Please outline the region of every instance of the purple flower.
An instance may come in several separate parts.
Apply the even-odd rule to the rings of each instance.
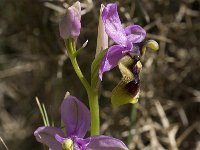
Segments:
[[[72,5],[72,6],[68,8],[66,13],[64,17],[62,19],[59,25],[60,35],[63,39],[72,38],[76,39],[79,36],[81,27],[81,21],[80,23],[81,17],[81,7],[80,2],[77,2]]]
[[[131,25],[125,28],[123,28],[117,11],[117,5],[114,3],[110,4],[108,4],[104,9],[102,14],[102,18],[105,26],[105,30],[108,35],[117,45],[114,45],[109,48],[107,52],[102,61],[99,72],[99,78],[102,79],[102,77],[103,73],[110,70],[116,66],[117,66],[119,60],[123,57],[128,53],[138,55],[140,55],[140,50],[138,44],[142,42],[143,42],[144,39],[146,35],[146,33],[144,29],[138,25]]]
[[[36,136],[37,141],[47,145],[51,150],[100,150],[105,149],[124,150],[128,150],[128,149],[123,142],[117,139],[110,137],[101,135],[99,136],[94,136],[83,139],[90,126],[90,113],[87,107],[80,101],[75,97],[73,96],[69,96],[63,100],[61,107],[61,118],[64,124],[67,134],[64,133],[60,128],[52,127],[45,127],[47,126],[40,127],[34,132],[35,138]]]

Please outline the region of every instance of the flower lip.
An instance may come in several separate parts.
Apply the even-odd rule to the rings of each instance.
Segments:
[[[134,80],[125,85],[125,90],[133,96],[131,97],[135,97],[139,91],[140,80],[136,80],[138,81]]]

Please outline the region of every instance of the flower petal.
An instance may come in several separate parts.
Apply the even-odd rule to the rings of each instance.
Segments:
[[[104,136],[103,135],[99,136],[96,136],[90,137],[86,139],[85,140],[87,144],[86,145],[86,150],[112,150],[110,149],[115,150],[128,150],[128,149],[124,143],[118,139],[113,138],[108,136]]]
[[[70,37],[75,38],[77,38],[79,36],[81,27],[81,21],[80,23],[81,17],[81,7],[80,2],[78,2],[74,3],[71,7],[69,7],[65,15],[62,19],[59,25],[60,35],[63,39],[66,39]]]
[[[84,137],[86,133],[90,126],[90,113],[87,107],[80,101],[75,97],[73,96],[67,96],[67,98],[63,100],[61,107],[61,117],[65,125],[67,132],[67,137],[76,136],[80,137],[80,138]]]
[[[131,25],[125,28],[125,32],[129,41],[133,43],[139,43],[143,41],[146,35],[146,32],[141,26],[137,25]]]
[[[127,45],[127,38],[125,32],[123,28],[120,20],[119,17],[117,10],[117,4],[115,3],[111,3],[113,4],[108,4],[104,9],[102,13],[102,17],[105,27],[106,32],[108,35],[109,36],[118,44],[125,46]]]
[[[64,142],[64,140],[68,139],[61,136],[58,134],[56,134],[55,137],[56,140],[61,144],[65,143]]]
[[[128,52],[131,50],[120,45],[115,45],[113,46],[112,46],[109,48],[102,61],[99,72],[99,78],[102,80],[103,73],[110,70],[115,67],[117,66],[118,62],[126,53],[127,52]]]
[[[50,149],[55,150],[62,150],[62,147],[60,143],[55,139],[55,135],[58,135],[62,137],[66,137],[65,136],[61,129],[53,127],[47,127],[43,126],[45,127],[40,127],[34,132],[35,138],[36,136],[37,141],[47,145]]]

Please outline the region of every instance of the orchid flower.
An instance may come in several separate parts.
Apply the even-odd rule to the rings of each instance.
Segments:
[[[61,105],[61,118],[64,124],[64,125],[67,132],[66,135],[60,128],[43,126],[44,127],[39,127],[34,133],[35,136],[38,142],[40,142],[46,145],[52,150],[100,150],[104,149],[123,150],[128,150],[128,149],[123,142],[117,139],[107,136],[99,135],[101,136],[94,136],[83,139],[83,138],[87,132],[90,126],[90,113],[87,107],[79,100],[76,97],[72,96],[67,96],[63,101]]]
[[[124,29],[122,25],[117,11],[117,5],[114,3],[110,4],[108,4],[104,9],[102,13],[102,17],[105,28],[105,30],[108,35],[117,45],[114,45],[109,48],[107,52],[102,61],[99,71],[99,78],[102,80],[103,73],[110,70],[118,65],[119,60],[129,53],[129,54],[140,55],[140,50],[138,44],[142,42],[145,38],[146,34],[145,30],[140,26],[138,25],[131,25],[125,28]]]
[[[60,36],[64,39],[71,38],[76,39],[80,34],[81,24],[80,20],[81,22],[81,7],[80,2],[77,1],[77,2],[72,5],[72,6],[68,8],[66,13],[62,19],[61,20],[60,25],[59,23]]]
[[[117,11],[117,5],[114,3],[112,3],[107,5],[104,9],[102,13],[102,19],[105,27],[105,31],[107,34],[116,44],[110,47],[102,60],[101,65],[99,69],[99,78],[102,80],[103,73],[110,70],[118,65],[120,71],[122,75],[122,79],[114,89],[113,89],[111,97],[111,101],[114,106],[117,106],[129,103],[137,103],[139,96],[140,90],[139,85],[140,87],[140,72],[142,68],[142,65],[140,61],[140,57],[143,56],[147,48],[149,48],[155,51],[158,50],[159,47],[157,42],[153,40],[145,40],[146,32],[141,26],[137,25],[131,25],[125,28],[124,29],[122,25]]]

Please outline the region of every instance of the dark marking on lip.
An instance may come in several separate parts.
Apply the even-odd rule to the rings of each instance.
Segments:
[[[139,91],[140,81],[138,80],[139,81],[134,80],[130,82],[125,85],[125,87],[126,91],[132,95],[134,98],[136,96]]]

